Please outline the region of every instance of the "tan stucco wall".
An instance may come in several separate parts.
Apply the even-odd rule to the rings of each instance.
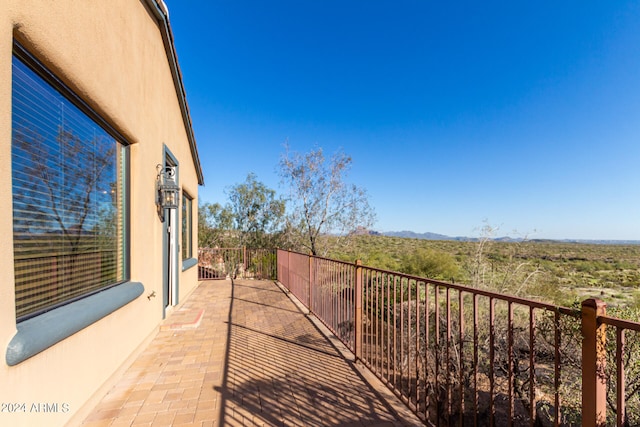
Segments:
[[[71,0],[3,0],[0,9],[0,183],[0,206],[11,207],[11,75],[12,43],[15,38],[105,119],[124,135],[132,145],[130,149],[130,260],[131,280],[141,282],[145,288],[143,295],[112,314],[37,355],[13,367],[6,366],[4,355],[8,344],[16,332],[13,271],[12,219],[10,207],[0,217],[0,232],[4,237],[0,246],[0,350],[3,356],[0,365],[0,403],[26,403],[28,410],[33,403],[59,403],[58,413],[0,414],[0,425],[23,426],[41,425],[54,426],[76,421],[95,401],[95,392],[101,393],[109,379],[155,332],[162,319],[162,255],[163,227],[157,217],[154,199],[156,165],[162,161],[164,143],[180,161],[180,184],[194,199],[194,241],[196,245],[198,179],[160,30],[156,20],[140,0],[83,1]],[[181,299],[197,285],[197,268],[180,273]],[[157,296],[147,299],[154,290]]]

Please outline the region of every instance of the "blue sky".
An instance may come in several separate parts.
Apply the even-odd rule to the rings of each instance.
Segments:
[[[500,234],[526,235],[532,238],[640,239],[640,5],[636,2],[526,2],[332,1],[166,0],[206,182],[200,190],[200,201],[225,203],[225,189],[255,172],[258,179],[284,195],[276,169],[286,141],[294,151],[305,152],[320,146],[329,154],[340,148],[354,159],[349,181],[367,189],[378,219],[374,228],[380,231],[409,230],[459,236],[476,236],[485,222],[500,228]]]

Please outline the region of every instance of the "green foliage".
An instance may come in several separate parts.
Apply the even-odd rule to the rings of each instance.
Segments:
[[[405,254],[401,260],[400,271],[409,274],[429,278],[443,280],[453,280],[459,276],[459,269],[453,256],[445,252],[427,248],[420,248],[415,251]]]
[[[204,203],[199,206],[198,215],[198,236],[199,246],[204,248],[225,247],[236,247],[240,244],[237,235],[233,230],[233,214],[228,206],[223,206],[218,203]]]
[[[389,253],[381,251],[376,251],[376,252],[358,257],[365,265],[373,266],[377,266],[382,269],[392,271],[402,271],[401,262],[399,259],[392,257]]]
[[[280,198],[276,197],[276,192],[257,180],[256,175],[251,173],[247,177],[245,182],[230,187],[228,191],[229,201],[224,207],[218,203],[200,205],[199,212],[199,243],[201,247],[233,247],[246,246],[260,248],[269,248],[280,246],[285,212],[285,202]]]
[[[229,200],[228,208],[231,211],[235,230],[237,230],[240,238],[240,245],[258,248],[266,248],[278,246],[275,239],[283,224],[285,211],[285,201],[276,197],[276,192],[257,180],[256,174],[250,173],[244,182],[233,186],[228,190]]]

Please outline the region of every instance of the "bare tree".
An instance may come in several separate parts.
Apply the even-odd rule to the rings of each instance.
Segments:
[[[320,241],[322,236],[330,234],[337,236],[341,239],[348,238],[359,228],[369,228],[374,224],[375,214],[369,203],[367,194],[364,189],[346,183],[345,178],[351,166],[352,158],[339,151],[327,161],[321,148],[316,149],[304,154],[289,151],[288,146],[280,161],[280,175],[283,181],[290,189],[290,203],[292,210],[288,217],[288,226],[294,245],[307,249],[314,255],[325,255],[329,248]]]
[[[31,175],[31,181],[21,187],[19,191],[15,190],[14,198],[25,206],[25,214],[16,221],[23,233],[33,233],[31,229],[42,230],[41,223],[47,223],[49,231],[57,230],[73,252],[77,252],[83,238],[96,224],[90,221],[96,205],[96,194],[104,194],[109,196],[110,204],[101,203],[113,212],[115,178],[108,169],[115,155],[115,142],[102,141],[98,138],[86,141],[71,131],[60,127],[57,133],[54,147],[35,131],[26,129],[14,136],[14,147],[21,150],[22,155],[28,158],[28,166],[23,166],[25,175]],[[71,160],[59,163],[50,161],[51,157],[56,158],[58,151],[64,153]]]
[[[538,278],[542,273],[540,266],[531,261],[525,246],[529,241],[527,235],[508,243],[500,244],[500,251],[496,246],[497,234],[500,228],[492,225],[485,221],[485,225],[480,230],[481,234],[478,240],[476,250],[467,266],[473,287],[520,296],[531,296],[531,290],[535,285]]]

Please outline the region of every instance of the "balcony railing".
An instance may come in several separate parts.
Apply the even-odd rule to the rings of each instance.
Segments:
[[[581,310],[563,307],[385,270],[282,250],[265,257],[265,252],[244,249],[214,251],[217,257],[229,256],[243,268],[243,278],[261,271],[261,278],[275,278],[317,317],[373,372],[428,425],[544,425],[623,426],[635,424],[640,411],[637,373],[631,378],[625,374],[637,369],[626,340],[631,333],[636,344],[640,324],[606,316],[604,303],[594,299],[584,301]],[[263,260],[262,267],[256,268],[255,258]],[[277,261],[277,269],[267,264]]]
[[[271,279],[276,277],[276,251],[271,249],[252,249],[244,248],[200,248],[198,252],[198,270],[199,280],[224,279],[228,277],[239,278]]]

